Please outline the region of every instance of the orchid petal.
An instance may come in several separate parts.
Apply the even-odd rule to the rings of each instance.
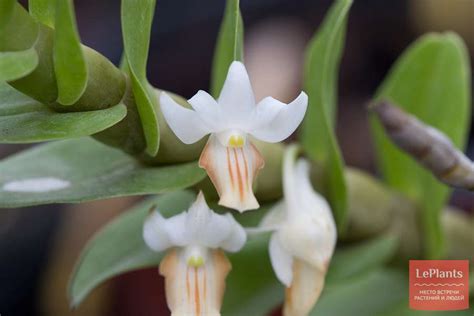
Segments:
[[[299,96],[293,101],[287,105],[272,98],[266,98],[261,101],[265,104],[271,102],[281,104],[281,109],[274,119],[268,123],[249,132],[252,135],[256,138],[263,141],[272,143],[281,141],[289,137],[296,129],[303,120],[307,108],[308,100],[307,95],[302,91]]]
[[[306,160],[301,159],[295,164],[297,151],[290,148],[287,152],[284,159],[284,179],[283,181],[285,200],[288,217],[287,223],[281,227],[281,234],[287,236],[281,240],[287,249],[292,249],[294,256],[322,269],[328,265],[333,253],[337,237],[337,232],[333,216],[329,205],[325,199],[313,189],[310,179],[310,168],[309,164]],[[311,249],[318,250],[313,252]]]
[[[189,228],[187,226],[187,212],[183,212],[166,219],[165,230],[169,237],[169,239],[173,246],[183,247],[188,245],[191,239]]]
[[[232,148],[223,146],[215,135],[211,135],[202,153],[199,161],[199,165],[206,170],[220,197],[219,204],[228,207],[235,209],[241,212],[252,209],[257,209],[259,205],[254,195],[252,185],[257,172],[263,167],[264,163],[263,158],[254,145],[247,141],[241,148]]]
[[[211,95],[206,92],[200,89],[188,102],[196,112],[200,118],[212,132],[217,132],[221,130],[223,125],[220,107]]]
[[[255,99],[248,74],[243,63],[235,61],[230,65],[228,73],[219,97],[218,102],[229,121],[233,125],[232,128],[237,128],[241,127],[241,124],[245,124],[255,107]]]
[[[166,300],[172,316],[206,315],[207,316],[219,316],[225,287],[225,278],[232,267],[222,251],[216,250],[211,251],[204,264],[198,267],[188,265],[184,252],[179,250],[173,249],[165,256],[160,265],[159,271],[165,278]]]
[[[286,204],[282,201],[280,201],[269,210],[265,215],[261,221],[259,226],[263,229],[270,228],[275,228],[281,225],[287,219],[287,215]]]
[[[161,92],[160,97],[160,103],[161,109],[167,123],[175,135],[185,144],[191,144],[196,142],[212,131],[209,128],[195,111],[188,109],[180,105],[176,102],[165,92]]]
[[[293,280],[290,287],[286,289],[285,301],[283,309],[283,316],[294,316],[309,315],[320,295],[324,286],[324,280],[326,271],[322,271],[300,260],[294,260],[293,265]]]
[[[261,128],[264,128],[273,121],[283,108],[287,106],[286,104],[279,101],[271,97],[266,97],[257,104],[253,111],[251,119],[248,121],[248,125],[246,130],[251,133],[253,130],[257,130]]]
[[[294,258],[300,259],[317,268],[325,270],[329,263],[334,249],[335,243],[331,239],[332,234],[327,232],[326,224],[324,219],[320,219],[312,216],[300,216],[297,218],[289,218],[287,223],[283,224],[278,231],[282,247],[289,250]]]
[[[222,215],[213,212],[208,206],[201,191],[196,200],[190,207],[188,211],[173,216],[167,219],[163,218],[157,211],[149,216],[145,223],[143,232],[145,241],[150,248],[156,251],[162,251],[171,247],[190,247],[194,246],[204,248],[209,248],[213,249],[220,248],[231,252],[235,252],[241,249],[244,245],[246,241],[246,234],[243,228],[230,214]]]
[[[293,265],[293,259],[291,255],[282,247],[278,239],[278,234],[273,234],[270,240],[269,246],[269,250],[271,262],[272,266],[277,277],[286,287],[290,287],[293,277],[292,267]]]
[[[209,208],[205,200],[203,193],[200,191],[195,201],[190,207],[186,214],[185,227],[186,225],[189,241],[188,239],[188,243],[194,242],[198,243],[202,243],[202,240],[198,240],[201,234],[205,232],[208,224],[212,218],[213,212]]]
[[[299,206],[297,206],[299,210],[307,210],[307,214],[312,213],[311,218],[316,218],[318,219],[315,224],[318,236],[314,238],[316,241],[313,247],[319,250],[316,254],[314,251],[308,260],[314,264],[317,260],[320,266],[327,267],[333,254],[337,239],[337,231],[334,219],[330,206],[325,198],[313,189],[310,179],[310,169],[309,162],[303,159],[300,159],[295,166],[295,174],[297,178],[297,183],[299,198]]]
[[[159,252],[167,249],[173,246],[169,236],[166,229],[166,224],[167,220],[163,218],[161,214],[157,211],[153,211],[147,218],[144,224],[143,234],[143,238],[147,246],[154,250]]]
[[[236,252],[242,248],[246,241],[246,233],[242,226],[229,214],[223,215],[217,214],[210,210],[204,198],[204,195],[200,192],[196,201],[190,208],[188,212],[188,220],[186,226],[191,233],[189,243],[195,243],[208,248],[221,248],[227,251]]]
[[[316,264],[317,260],[319,265],[324,265],[328,263],[333,253],[337,237],[336,225],[329,205],[325,198],[313,189],[310,177],[310,165],[308,161],[304,159],[300,159],[295,163],[297,155],[297,148],[293,146],[286,151],[284,159],[283,176],[283,186],[286,206],[288,217],[294,220],[295,230],[302,229],[297,227],[300,223],[304,224],[305,222],[312,223],[313,228],[306,225],[308,232],[306,236],[311,239],[312,247],[318,249],[317,253],[302,250],[301,257],[305,253],[306,259]],[[295,241],[295,243],[301,243],[301,241]],[[289,224],[286,229],[289,229]]]
[[[226,213],[226,215],[232,223],[233,228],[226,239],[221,242],[220,247],[221,248],[229,252],[236,252],[240,250],[244,246],[247,239],[247,234],[243,227],[236,221],[232,215]]]

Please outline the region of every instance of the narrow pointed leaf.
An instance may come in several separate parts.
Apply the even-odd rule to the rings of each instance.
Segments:
[[[146,69],[150,39],[151,29],[155,7],[155,0],[122,0],[121,7],[122,29],[123,35],[124,49],[132,83],[132,88],[142,124],[146,140],[147,146],[146,150],[148,154],[153,156],[158,152],[159,146],[159,131],[157,117],[155,112],[157,103],[156,98],[148,83],[146,76]]]
[[[3,82],[0,86],[0,143],[27,143],[61,139],[73,138],[91,135],[103,130],[121,121],[126,115],[126,107],[121,104],[103,110],[83,112],[61,113],[55,112],[38,102],[20,93]]]
[[[54,29],[54,16],[55,10],[56,0],[29,0],[28,5],[29,11],[32,16],[40,22]]]
[[[315,100],[314,102],[320,104],[325,110],[332,127],[335,123],[337,108],[337,91],[339,67],[343,52],[349,11],[352,4],[352,0],[336,0],[327,13],[318,31],[311,40],[306,54],[305,81],[305,88]],[[317,115],[316,110],[308,114]]]
[[[239,4],[239,0],[227,0],[224,16],[221,24],[214,55],[211,80],[211,93],[216,99],[219,95],[226,77],[230,64],[234,61],[243,61],[243,22],[240,11]]]
[[[93,237],[83,251],[77,264],[69,285],[69,298],[71,306],[76,306],[97,286],[106,280],[129,271],[152,266],[158,266],[163,254],[155,252],[149,249],[143,240],[142,234],[143,224],[151,207],[155,207],[166,217],[179,213],[187,209],[196,196],[192,193],[187,191],[179,191],[148,199],[129,211],[121,215],[107,225]],[[158,272],[156,278],[158,279]]]
[[[339,65],[342,52],[346,29],[347,18],[352,0],[337,0],[333,5],[326,16],[321,27],[312,40],[306,52],[304,87],[309,97],[309,106],[303,124],[301,139],[304,149],[311,158],[321,164],[326,172],[325,179],[327,190],[327,195],[335,216],[339,232],[343,234],[346,222],[347,192],[343,170],[344,164],[334,131],[334,123],[336,108],[337,82]]]
[[[147,167],[121,151],[111,148],[89,138],[54,142],[39,146],[8,158],[0,162],[0,208],[56,203],[72,203],[123,196],[153,194],[189,187],[200,181],[205,177],[205,173],[195,162],[177,165],[160,167]]]
[[[471,117],[470,70],[467,51],[461,39],[453,33],[431,34],[422,37],[409,47],[396,63],[376,94],[377,101],[385,99],[393,102],[422,121],[444,132],[458,148],[463,149],[465,145]],[[428,257],[439,257],[442,253],[443,241],[440,223],[440,213],[450,194],[450,189],[445,185],[439,182],[430,172],[426,170],[410,157],[395,146],[389,139],[378,122],[375,118],[371,121],[379,167],[387,183],[392,187],[418,202],[422,210],[422,222],[424,229],[424,239],[426,247],[426,253]]]
[[[18,79],[27,75],[33,71],[37,67],[38,63],[38,56],[34,48],[26,50],[17,52],[0,52],[0,82],[5,81],[12,81]]]
[[[63,105],[72,105],[79,99],[86,89],[88,76],[87,65],[83,54],[75,19],[74,9],[72,0],[56,0],[55,15],[55,32],[54,41],[55,41],[53,53],[54,67],[58,88],[58,102]]]
[[[103,110],[83,112],[61,113],[55,112],[40,104],[31,107],[31,112],[18,113],[10,115],[0,115],[0,143],[30,143],[72,138],[93,135],[114,125],[123,119],[126,115],[126,109],[125,105],[121,104]]]

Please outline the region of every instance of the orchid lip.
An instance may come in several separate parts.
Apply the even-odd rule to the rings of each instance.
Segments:
[[[240,135],[233,135],[229,138],[228,145],[229,147],[240,148],[244,146],[245,139]]]
[[[189,267],[193,267],[197,268],[200,267],[205,264],[205,263],[207,259],[207,252],[205,248],[197,246],[188,246],[185,250],[185,252],[186,262]]]
[[[219,141],[223,146],[233,148],[241,148],[245,146],[247,142],[247,138],[245,133],[239,130],[233,129],[232,130],[228,130],[216,133],[216,135]]]
[[[241,212],[253,209],[257,209],[259,205],[253,192],[253,181],[257,174],[264,164],[263,158],[257,149],[251,142],[246,142],[241,148],[224,146],[220,140],[218,139],[220,135],[211,135],[206,146],[203,151],[199,161],[199,166],[206,170],[220,197],[219,204],[228,207],[235,209]]]

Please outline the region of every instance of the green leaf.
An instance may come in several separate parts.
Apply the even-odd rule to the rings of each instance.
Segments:
[[[195,198],[195,194],[185,191],[179,191],[148,199],[129,211],[121,215],[108,224],[91,239],[83,251],[77,264],[69,285],[69,297],[71,306],[75,307],[97,286],[106,280],[129,271],[152,266],[158,266],[162,257],[162,253],[157,253],[149,249],[143,241],[142,232],[143,224],[150,208],[155,207],[166,217],[171,216],[187,209]]]
[[[17,113],[12,115],[0,116],[0,143],[29,143],[53,140],[73,138],[92,135],[113,126],[125,117],[127,111],[125,105],[121,104],[102,110],[84,112],[58,113],[51,110],[45,106],[37,104],[31,112]]]
[[[359,278],[386,263],[393,257],[397,249],[398,241],[394,236],[382,236],[377,238],[370,240],[348,247],[337,250],[331,262],[326,279],[326,283],[332,285],[348,282],[351,278]]]
[[[70,138],[92,135],[114,125],[123,119],[126,115],[127,110],[125,106],[121,104],[103,110],[83,112],[61,113],[55,112],[38,102],[20,93],[4,83],[0,84],[0,143],[27,143]]]
[[[322,296],[313,310],[309,315],[320,316],[347,315],[356,316],[379,315],[389,308],[399,303],[408,297],[407,288],[408,280],[404,273],[395,270],[385,269],[378,269],[359,279],[349,282],[345,282],[330,288],[325,288]]]
[[[227,3],[222,23],[220,29],[214,54],[211,81],[211,93],[216,99],[219,95],[227,75],[230,64],[234,61],[243,61],[243,23],[239,6],[239,0],[227,0]]]
[[[58,88],[58,102],[63,105],[71,105],[78,101],[86,89],[88,77],[87,65],[84,57],[76,24],[73,4],[72,0],[56,0],[55,30],[53,54],[54,66]]]
[[[21,78],[31,73],[38,66],[39,60],[38,55],[34,47],[38,38],[38,24],[30,17],[28,13],[20,4],[15,1],[7,0],[0,0],[0,84],[5,81],[13,81]]]
[[[15,207],[53,203],[72,203],[123,196],[153,194],[185,188],[197,183],[205,177],[205,173],[195,162],[177,165],[160,167],[148,167],[141,164],[135,159],[120,151],[104,145],[89,138],[55,142],[39,146],[10,157],[0,162],[0,207]],[[48,185],[53,187],[48,191]]]
[[[155,6],[155,0],[122,0],[121,5],[121,14],[124,49],[132,83],[132,88],[142,124],[147,144],[146,152],[153,157],[159,150],[159,130],[157,117],[155,111],[157,104],[156,97],[150,87],[146,77],[146,67],[148,55],[151,28]]]
[[[345,36],[349,11],[352,4],[352,0],[336,0],[326,15],[318,31],[311,40],[306,53],[305,76],[305,88],[310,95],[315,99],[314,102],[319,106],[323,107],[329,119],[332,127],[335,123],[337,107],[337,95],[338,73],[344,47]],[[319,113],[315,111],[308,113],[315,116]]]
[[[228,254],[232,264],[232,270],[229,274],[226,281],[226,290],[222,310],[222,315],[253,315],[251,316],[267,315],[269,311],[282,302],[284,295],[284,288],[275,277],[268,254],[268,234],[263,234],[252,238],[248,240],[244,248],[239,252],[235,254]]]
[[[456,146],[462,149],[466,142],[471,114],[470,103],[470,71],[467,51],[461,39],[453,33],[431,34],[422,37],[413,44],[406,50],[393,67],[376,94],[376,100],[388,99],[426,123],[437,128],[445,133],[453,142]],[[379,167],[387,183],[392,187],[418,202],[422,210],[422,223],[424,227],[424,238],[427,256],[431,258],[439,257],[442,253],[444,244],[440,224],[440,213],[450,194],[450,189],[443,184],[406,154],[393,145],[383,130],[379,122],[372,118],[372,127]]]
[[[16,2],[15,0],[0,0],[0,29],[3,29],[5,25],[9,22],[14,10],[14,6]]]
[[[340,234],[344,232],[346,223],[347,193],[343,170],[344,164],[334,131],[334,123],[336,108],[336,103],[338,70],[343,48],[348,14],[352,0],[339,0],[334,3],[323,22],[322,26],[312,39],[306,53],[304,86],[309,98],[309,106],[303,124],[301,139],[304,148],[311,159],[320,163],[326,172],[325,179],[328,198],[333,210]]]
[[[27,50],[33,47],[37,41],[39,29],[38,24],[20,4],[15,1],[14,0],[12,5],[11,0],[0,0],[0,52],[19,51]]]
[[[42,23],[54,29],[55,19],[55,10],[56,0],[29,0],[28,5],[29,11],[32,16],[37,20]]]
[[[17,52],[0,52],[0,82],[5,81],[12,81],[18,79],[27,75],[33,71],[37,67],[38,63],[38,56],[34,48],[26,50]]]
[[[17,113],[21,113],[33,110],[37,107],[38,101],[35,100],[27,96],[16,90],[8,84],[4,82],[0,82],[0,116],[12,115]]]

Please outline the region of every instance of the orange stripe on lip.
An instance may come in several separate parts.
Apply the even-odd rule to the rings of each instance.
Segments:
[[[242,177],[238,160],[237,152],[235,148],[233,149],[236,166],[238,178],[239,191],[239,195],[242,202],[244,199],[244,192],[243,188]]]
[[[195,288],[195,302],[196,312],[196,316],[199,316],[201,311],[200,300],[199,288],[198,277],[198,269],[196,266],[194,269],[195,278],[194,282]]]
[[[203,299],[204,307],[203,305],[204,310],[206,310],[207,290],[207,280],[206,269],[203,269]]]
[[[230,156],[229,149],[230,148],[226,147],[227,159],[227,165],[231,182],[231,186],[233,190],[234,186],[234,177],[232,169],[232,165],[230,160]]]
[[[244,161],[245,173],[245,179],[246,189],[249,190],[249,178],[247,162],[245,154],[242,147],[241,149],[240,147],[240,151],[242,155]]]
[[[191,298],[190,295],[191,295],[190,290],[190,286],[189,273],[189,269],[187,266],[186,271],[186,286],[187,298],[188,302],[189,302]]]

